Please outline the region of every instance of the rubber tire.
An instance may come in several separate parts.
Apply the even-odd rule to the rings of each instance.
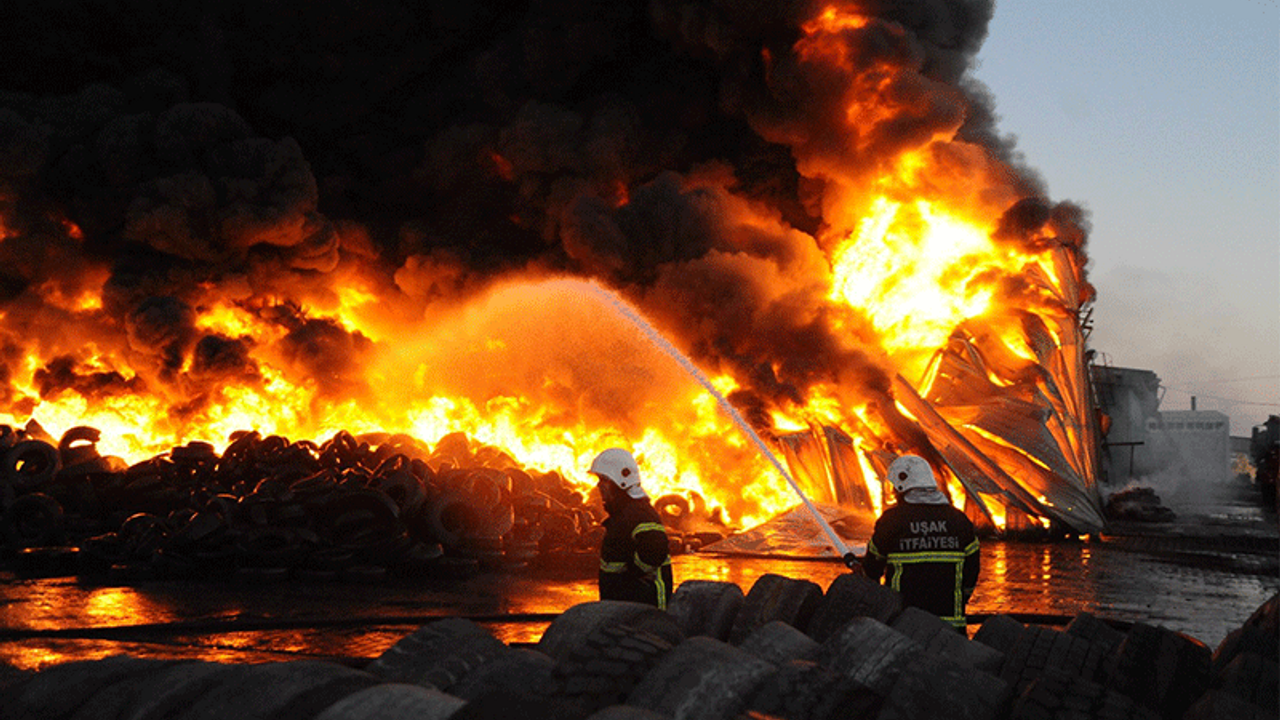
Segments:
[[[550,688],[552,671],[555,663],[550,657],[541,652],[527,648],[513,648],[509,647],[474,668],[450,687],[449,694],[470,702],[492,694],[500,693],[524,695],[535,697],[546,697]]]
[[[835,577],[827,588],[817,609],[804,630],[819,643],[823,642],[838,632],[853,619],[859,617],[868,617],[886,625],[892,622],[903,609],[901,597],[897,592],[860,574],[848,573]]]
[[[674,616],[686,638],[701,635],[727,641],[735,619],[742,606],[745,595],[736,583],[707,580],[686,580],[679,585],[668,603],[667,611]]]
[[[1104,621],[1087,612],[1081,612],[1076,615],[1064,629],[1068,633],[1085,639],[1101,647],[1108,656],[1124,639],[1125,633],[1113,627]]]
[[[219,720],[236,717],[277,718],[281,719],[311,717],[345,697],[381,683],[378,678],[366,672],[331,662],[315,660],[296,660],[292,661],[232,666],[232,671],[216,676],[220,681],[174,716],[172,720]]]
[[[1010,616],[1001,614],[992,616],[983,622],[972,638],[974,641],[982,643],[1007,655],[1011,652],[1026,629],[1024,624]]]
[[[840,631],[823,642],[816,657],[817,662],[869,688],[882,696],[887,696],[905,667],[926,654],[918,643],[879,621],[868,617],[856,617],[845,625]]]
[[[728,642],[736,646],[755,630],[772,621],[780,620],[800,630],[805,630],[814,614],[823,601],[823,592],[820,586],[809,580],[794,579],[771,573],[767,573],[759,577],[745,597],[741,607],[737,613],[729,633]]]
[[[818,653],[820,645],[807,635],[784,622],[775,620],[756,629],[741,642],[738,647],[768,662],[779,665],[795,660],[812,660]]]
[[[1099,683],[1063,672],[1051,670],[1032,682],[1014,702],[1008,717],[1012,720],[1160,720],[1159,716],[1154,710],[1140,706],[1124,695],[1110,690]]]
[[[1187,711],[1180,720],[1275,720],[1276,715],[1246,701],[1231,693],[1212,689],[1202,695]]]
[[[1277,680],[1280,676],[1280,665],[1270,659],[1251,652],[1239,653],[1220,673],[1215,675],[1214,682],[1217,689],[1233,694],[1263,709],[1272,717],[1280,717],[1280,684]]]
[[[75,661],[48,667],[6,688],[3,701],[0,705],[0,717],[4,720],[61,720],[72,717],[96,695],[112,687],[145,679],[180,662],[171,660],[142,659],[125,656],[116,656],[98,660]]]
[[[707,637],[699,636],[688,639],[668,652],[654,668],[638,683],[629,696],[626,703],[665,715],[675,720],[726,720],[737,717],[751,691],[775,670],[775,666],[729,644]]]
[[[906,607],[890,626],[919,643],[928,653],[999,676],[1005,657],[1003,653],[984,644],[972,641],[960,633],[951,625],[932,613],[913,607]]]
[[[753,717],[783,718],[787,720],[843,720],[847,718],[877,718],[884,698],[869,689],[816,663],[796,659],[783,664],[756,687],[746,702],[746,711]]]
[[[551,690],[550,695],[564,708],[567,715],[585,716],[610,706],[624,703],[636,685],[673,647],[669,642],[650,633],[625,625],[606,625],[596,629],[563,661],[557,664],[552,671]]]
[[[1005,717],[1012,694],[1007,683],[991,674],[922,651],[901,666],[876,720],[994,720]]]
[[[1180,718],[1209,686],[1212,652],[1200,641],[1180,633],[1143,623],[1135,623],[1110,657],[1101,674],[1108,686],[1159,712],[1164,717]]]
[[[602,709],[589,716],[586,720],[669,720],[664,716],[645,709],[627,705],[614,705]]]
[[[19,494],[29,491],[38,490],[52,479],[62,466],[58,449],[51,444],[42,440],[28,439],[15,444],[5,452],[3,459],[4,480]]]
[[[42,578],[69,577],[77,575],[80,570],[80,553],[78,548],[62,546],[20,548],[8,557],[9,567],[16,577],[24,579]]]
[[[626,625],[654,635],[674,646],[679,645],[685,638],[675,619],[670,614],[651,605],[627,601],[602,600],[580,603],[565,610],[550,623],[536,645],[536,649],[545,653],[557,662],[566,662],[578,647],[586,642],[588,637],[599,628],[614,625]]]
[[[492,635],[490,631],[474,622],[464,618],[445,618],[425,625],[396,643],[368,664],[365,669],[385,681],[414,684],[447,692],[468,673],[507,649],[506,645]]]
[[[315,720],[446,720],[466,704],[464,700],[436,690],[414,685],[395,683],[383,683],[351,694],[331,705],[316,716]]]
[[[1213,652],[1212,669],[1215,673],[1221,671],[1241,652],[1253,652],[1280,663],[1280,592],[1260,605],[1242,625],[1228,634]]]
[[[61,544],[66,538],[66,518],[61,504],[52,496],[38,492],[32,492],[16,498],[3,512],[0,529],[6,545],[12,549],[21,548],[42,547]]]
[[[1107,656],[1105,650],[1080,637],[1045,626],[1031,625],[1024,630],[1014,647],[1006,656],[1000,675],[1013,689],[1015,693],[1020,693],[1039,676],[1051,669],[1092,680],[1099,676],[1100,668]]]

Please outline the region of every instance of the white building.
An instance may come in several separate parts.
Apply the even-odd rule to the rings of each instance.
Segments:
[[[1148,419],[1148,438],[1169,462],[1160,473],[1177,483],[1188,481],[1197,484],[1220,483],[1229,479],[1231,467],[1231,451],[1228,416],[1219,411],[1162,411],[1156,417]]]
[[[1194,493],[1208,485],[1223,482],[1231,478],[1231,452],[1228,415],[1214,411],[1163,411],[1159,409],[1162,393],[1159,377],[1150,370],[1095,365],[1091,368],[1101,411],[1106,417],[1107,432],[1103,440],[1102,459],[1105,494],[1133,485],[1152,487],[1165,499],[1184,492]]]

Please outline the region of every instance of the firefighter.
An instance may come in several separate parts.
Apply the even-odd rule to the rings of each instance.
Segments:
[[[899,502],[884,511],[876,523],[863,560],[863,570],[870,579],[879,581],[884,574],[884,583],[901,594],[904,605],[917,607],[935,614],[963,633],[966,627],[965,607],[976,586],[979,573],[979,546],[972,523],[962,512],[952,506],[938,487],[930,464],[920,456],[902,455],[890,464],[887,474]]]
[[[665,609],[672,592],[672,572],[667,533],[658,515],[642,487],[638,466],[632,454],[621,448],[611,448],[600,453],[594,460],[589,471],[598,478],[598,487],[607,515],[603,524],[606,532],[602,541],[598,584],[600,600],[621,600],[646,603]]]

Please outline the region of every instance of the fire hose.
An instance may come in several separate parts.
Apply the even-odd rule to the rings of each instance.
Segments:
[[[680,351],[667,340],[633,308],[616,295],[594,283],[582,282],[588,289],[606,302],[644,334],[653,344],[675,360],[715,398],[720,406],[749,438],[778,471],[805,505],[847,567],[856,571],[861,567],[856,555],[844,543],[787,471],[758,435],[697,367]]]
[[[845,545],[838,535],[801,489],[790,474],[781,464],[773,453],[769,451],[757,434],[752,431],[749,435],[786,481],[808,509],[812,516],[831,542],[834,548],[840,555],[841,559],[850,570],[858,570],[862,567],[855,554]],[[725,406],[739,424],[744,422],[740,417],[735,409],[726,402]]]

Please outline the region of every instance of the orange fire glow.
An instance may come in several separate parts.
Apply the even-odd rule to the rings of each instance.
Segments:
[[[172,362],[162,341],[140,336],[148,325],[115,317],[105,267],[88,264],[77,284],[38,289],[59,324],[9,367],[9,409],[0,422],[20,427],[33,418],[54,436],[81,424],[102,430],[98,451],[136,462],[196,439],[222,447],[238,429],[319,441],[339,431],[405,433],[429,443],[455,431],[503,450],[526,467],[557,471],[586,489],[594,483],[585,471],[595,453],[611,445],[632,448],[638,457],[650,496],[699,493],[736,525],[750,526],[796,505],[797,498],[711,395],[618,314],[583,292],[579,281],[537,266],[510,270],[498,281],[468,282],[447,259],[414,255],[400,268],[379,274],[358,250],[354,229],[343,229],[343,256],[333,273],[309,275],[299,288],[248,291],[263,278],[221,277],[199,287],[191,324],[209,342],[173,341],[186,354]],[[952,128],[894,144],[885,140],[886,127],[919,110],[906,104],[901,85],[928,86],[911,59],[860,66],[854,55],[860,32],[902,30],[834,4],[808,22],[793,49],[797,64],[843,79],[836,122],[854,164],[807,152],[807,138],[791,138],[799,174],[824,183],[822,227],[810,241],[822,254],[802,259],[820,303],[808,313],[830,319],[849,354],[861,353],[880,378],[902,377],[916,398],[841,367],[808,385],[804,395],[765,408],[767,440],[816,427],[835,427],[850,436],[851,461],[840,471],[864,493],[874,514],[888,502],[878,478],[895,453],[928,454],[956,502],[1003,528],[1012,507],[1042,523],[1059,511],[1049,491],[1067,475],[1092,483],[1093,444],[1078,311],[1088,300],[1080,254],[1060,241],[1052,217],[1019,232],[1004,231],[1000,220],[1021,197],[998,160],[976,145],[956,139],[962,112]],[[725,202],[728,225],[750,231],[780,227],[776,216],[737,199]],[[760,262],[762,305],[783,306],[801,293],[772,278],[777,268]],[[703,367],[724,397],[752,382],[721,367]],[[982,469],[1027,487],[999,494],[962,467]],[[500,178],[516,178],[518,161],[494,150],[486,158]],[[323,361],[328,344],[342,341],[356,364],[329,367]],[[699,261],[750,264],[755,256],[718,248]],[[46,368],[65,357],[79,382],[53,383]],[[619,180],[605,199],[614,208],[632,201],[636,190]],[[682,327],[663,327],[671,342],[696,356]],[[0,327],[8,335],[38,332],[5,315]],[[818,502],[837,503],[831,491],[809,487]],[[636,292],[642,312],[663,301]],[[66,236],[82,242],[81,228],[67,222]],[[954,102],[954,91],[939,87],[938,102]],[[78,325],[116,331],[79,335]],[[13,232],[0,217],[0,243]],[[1035,442],[1018,440],[1032,427]],[[106,384],[128,391],[98,392]]]

